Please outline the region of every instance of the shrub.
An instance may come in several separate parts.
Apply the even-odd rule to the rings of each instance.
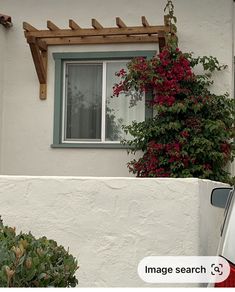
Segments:
[[[220,66],[217,59],[209,56],[194,58],[191,53],[185,53],[174,47],[166,47],[159,55],[149,60],[142,58],[136,58],[128,63],[128,72],[122,70],[116,74],[121,77],[120,83],[114,86],[114,97],[123,92],[127,95],[134,91],[153,96],[149,106],[154,108],[155,113],[154,117],[141,123],[135,122],[128,126],[124,126],[125,132],[133,135],[133,140],[122,142],[129,145],[132,152],[143,150],[143,156],[138,160],[131,160],[128,165],[130,171],[140,177],[196,177],[228,182],[230,177],[225,168],[228,162],[233,160],[234,156],[233,143],[234,133],[234,100],[228,98],[228,94],[217,95],[211,92],[209,88],[213,82],[211,78],[212,72],[224,70],[226,66]],[[196,74],[193,69],[197,64],[203,68],[203,74]]]
[[[0,217],[0,287],[47,287],[51,286],[54,287],[75,287],[78,282],[74,274],[78,267],[76,259],[65,250],[63,246],[58,246],[54,240],[49,240],[45,237],[37,239],[30,233],[26,234],[21,232],[20,234],[16,235],[15,228],[4,226]]]

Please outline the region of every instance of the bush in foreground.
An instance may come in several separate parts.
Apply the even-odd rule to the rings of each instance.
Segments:
[[[30,233],[21,233],[16,236],[15,228],[4,226],[0,217],[0,287],[75,287],[78,282],[74,274],[78,268],[76,259],[65,250],[63,246],[58,246],[54,240],[49,240],[45,237],[37,239]]]

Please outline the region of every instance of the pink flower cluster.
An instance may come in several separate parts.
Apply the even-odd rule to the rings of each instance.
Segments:
[[[182,155],[181,151],[182,149],[182,144],[177,141],[171,143],[165,144],[158,143],[154,141],[150,141],[146,152],[142,158],[134,163],[134,164],[128,167],[133,170],[137,173],[137,176],[146,177],[169,177],[171,172],[171,164],[183,162],[184,167],[188,167],[189,163],[192,161],[189,156]],[[165,157],[169,163],[166,165],[161,164],[160,157]],[[187,135],[187,131],[183,131],[183,135]]]

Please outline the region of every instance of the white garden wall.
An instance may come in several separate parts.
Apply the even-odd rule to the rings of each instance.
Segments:
[[[79,286],[85,287],[89,286],[102,287],[110,286],[135,287],[148,286],[137,276],[137,265],[143,257],[153,255],[215,255],[219,236],[219,227],[222,216],[222,210],[210,206],[210,193],[213,187],[222,185],[215,182],[191,178],[187,179],[178,179],[160,178],[156,179],[116,178],[68,177],[37,177],[15,176],[0,176],[0,212],[6,225],[15,226],[18,231],[22,230],[26,232],[30,230],[37,236],[45,235],[56,240],[65,247],[69,246],[72,254],[78,257],[80,268],[77,274],[79,279]]]
[[[2,137],[2,128],[3,110],[3,104],[4,86],[4,74],[5,50],[6,50],[5,45],[5,29],[4,27],[0,25],[0,137]],[[2,154],[1,156],[2,143],[0,143],[0,174],[1,172],[1,164],[2,166],[1,160]]]
[[[163,24],[164,7],[167,0],[149,0],[145,1],[139,0],[101,0],[97,1],[91,0],[39,0],[0,0],[0,8],[2,12],[12,16],[14,26],[6,32],[5,49],[5,56],[0,62],[4,61],[5,67],[3,107],[3,129],[0,139],[2,146],[2,150],[0,162],[2,174],[45,175],[122,176],[129,176],[125,163],[130,160],[125,150],[119,149],[51,149],[53,134],[54,78],[54,62],[51,55],[53,51],[101,51],[134,49],[139,50],[145,48],[141,45],[123,46],[107,46],[97,45],[74,47],[54,47],[50,49],[48,72],[48,97],[46,101],[39,101],[39,87],[38,82],[29,48],[24,37],[22,26],[22,22],[26,21],[40,29],[45,28],[47,19],[51,20],[61,28],[68,28],[68,19],[73,19],[83,27],[91,27],[91,18],[96,18],[104,27],[115,26],[115,17],[120,16],[128,26],[140,25],[140,17],[145,14],[150,24]],[[180,46],[184,51],[193,51],[197,55],[214,55],[224,64],[228,64],[228,70],[218,75],[215,91],[232,93],[233,73],[233,0],[174,0],[175,8],[175,13],[178,19],[178,34]],[[153,49],[152,45],[146,47]]]

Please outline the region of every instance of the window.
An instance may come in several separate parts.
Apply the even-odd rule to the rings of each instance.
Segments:
[[[128,61],[135,56],[143,56],[147,58],[151,57],[156,53],[152,51],[136,51],[134,52],[108,52],[86,53],[54,53],[55,65],[55,101],[54,124],[54,139],[52,147],[100,147],[119,148],[124,146],[119,143],[122,138],[126,138],[122,129],[122,125],[129,125],[133,120],[142,121],[150,114],[150,109],[145,106],[146,100],[145,96],[133,106],[129,106],[131,97],[121,96],[112,98],[112,90],[114,83],[118,82],[119,78],[114,73],[125,67]]]

